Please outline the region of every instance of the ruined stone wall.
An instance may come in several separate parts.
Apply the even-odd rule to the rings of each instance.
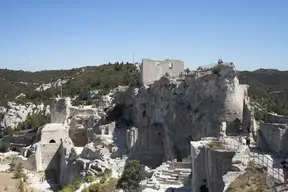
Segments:
[[[267,114],[265,118],[265,122],[272,123],[277,123],[288,124],[288,116],[284,116],[273,114]]]
[[[59,129],[57,129],[57,124],[52,125],[55,126],[55,129],[49,130],[49,128],[44,127],[41,133],[41,143],[44,144],[48,144],[52,142],[54,142],[60,144],[62,139],[68,136],[68,128],[63,130],[62,125],[59,125]]]
[[[68,139],[68,141],[65,141],[60,145],[59,150],[59,160],[58,165],[59,163],[59,170],[58,174],[59,178],[59,184],[63,187],[69,184],[70,184],[79,178],[84,177],[81,175],[81,171],[85,170],[84,165],[79,164],[78,162],[74,163],[74,161],[69,160],[69,158],[73,145],[72,141]]]
[[[227,135],[237,135],[237,129],[243,120],[244,101],[247,97],[247,86],[240,85],[236,75],[236,71],[233,65],[224,65],[218,74],[211,71],[199,71],[186,76],[183,81],[174,81],[165,77],[148,86],[142,86],[139,90],[132,92],[133,105],[131,105],[131,97],[127,97],[129,101],[123,103],[126,107],[124,113],[124,118],[132,122],[134,127],[138,129],[138,133],[137,142],[133,145],[132,154],[135,158],[143,159],[143,156],[147,156],[154,155],[153,162],[157,162],[179,158],[188,158],[190,153],[189,148],[189,142],[192,140],[198,140],[202,137],[209,136],[217,136],[220,128],[221,122],[227,122]],[[153,147],[149,146],[153,143]],[[152,163],[146,161],[147,164]]]
[[[276,153],[280,155],[288,155],[288,147],[287,149],[288,143],[288,125],[286,124],[272,123],[260,122],[260,128],[258,146],[264,151]]]
[[[44,170],[48,169],[53,170],[58,170],[59,162],[59,156],[58,151],[60,144],[55,143],[51,143],[49,144],[42,144],[39,146],[41,151],[42,161],[42,169]]]
[[[143,59],[142,61],[141,74],[141,80],[142,84],[147,84],[159,79],[164,75],[167,73],[169,76],[173,77],[177,77],[181,74],[179,73],[184,73],[184,65],[183,61],[179,60],[175,60],[167,59],[163,61],[157,61],[149,59]]]
[[[51,119],[51,123],[62,123],[66,122],[67,119],[70,115],[69,106],[71,105],[70,98],[64,98],[66,99],[60,98],[62,99],[55,99],[51,100],[50,107]]]
[[[218,150],[209,148],[208,143],[211,141],[203,141],[202,144],[199,140],[199,142],[191,142],[191,155],[192,177],[191,186],[193,192],[198,192],[200,187],[203,183],[203,179],[207,181],[207,186],[211,192],[216,192],[223,191],[225,184],[222,177],[224,175],[231,169],[232,163],[232,159],[235,154],[235,151],[227,150]]]

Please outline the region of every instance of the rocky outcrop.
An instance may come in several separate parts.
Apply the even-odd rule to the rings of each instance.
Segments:
[[[288,120],[287,122],[288,117],[269,114],[265,120],[265,122],[260,122],[259,136],[258,145],[261,149],[261,150],[278,154],[279,155],[287,155],[288,153],[288,148],[287,150],[288,142]]]
[[[191,142],[192,175],[192,179],[191,183],[192,191],[198,191],[204,180],[208,181],[207,182],[207,186],[211,192],[216,192],[223,191],[236,177],[243,173],[249,160],[249,151],[248,147],[241,145],[238,141],[233,139],[227,138],[223,141],[219,141],[214,138],[202,138],[202,140],[200,141]]]
[[[0,127],[5,128],[9,127],[13,128],[17,127],[18,124],[25,121],[29,113],[31,115],[35,113],[44,112],[46,116],[47,115],[50,113],[50,107],[43,104],[36,105],[32,103],[26,103],[25,105],[14,103],[16,102],[8,102],[7,105],[8,105],[7,108],[1,106],[0,113],[5,115],[0,123]]]
[[[221,122],[227,122],[227,134],[230,135],[236,134],[241,122],[246,123],[251,122],[252,113],[249,113],[250,107],[244,107],[249,105],[249,99],[247,95],[247,85],[240,85],[236,75],[236,71],[233,65],[223,65],[218,73],[212,70],[197,71],[186,76],[184,80],[180,79],[171,79],[164,77],[150,85],[138,89],[130,90],[125,93],[126,100],[116,98],[116,103],[124,107],[123,115],[126,120],[131,123],[138,130],[130,132],[128,135],[135,138],[126,138],[132,142],[130,152],[133,158],[141,160],[144,164],[155,167],[168,160],[180,158],[187,158],[189,155],[189,141],[194,140],[198,140],[202,137],[207,136],[217,136]]]

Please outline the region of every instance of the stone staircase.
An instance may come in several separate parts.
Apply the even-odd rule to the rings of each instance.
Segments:
[[[169,161],[164,163],[156,169],[151,179],[149,179],[145,185],[147,188],[158,189],[164,190],[170,188],[180,188],[187,185],[189,181],[189,176],[191,172],[190,163],[186,162],[181,163],[179,162],[173,162]]]

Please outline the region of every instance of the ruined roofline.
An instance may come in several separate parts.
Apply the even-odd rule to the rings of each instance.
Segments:
[[[143,64],[143,61],[147,61],[160,62],[164,62],[167,61],[165,62],[169,61],[174,61],[181,62],[185,63],[180,59],[171,59],[159,60],[149,59],[143,58],[142,61]]]

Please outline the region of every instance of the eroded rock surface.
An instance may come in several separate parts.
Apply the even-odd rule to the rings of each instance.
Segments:
[[[189,157],[189,142],[192,140],[198,140],[202,137],[207,136],[217,136],[221,122],[227,122],[227,129],[226,134],[231,135],[236,134],[241,122],[245,125],[251,123],[252,114],[247,93],[247,85],[240,85],[236,75],[236,71],[233,65],[223,65],[219,73],[216,73],[211,70],[201,71],[197,71],[186,76],[184,80],[180,79],[171,79],[164,77],[150,85],[144,86],[139,89],[130,89],[130,96],[127,90],[125,100],[122,98],[116,101],[119,105],[124,106],[124,118],[134,126],[134,131],[130,131],[128,139],[130,142],[130,152],[132,157],[140,160],[145,164],[154,167],[159,166],[162,162],[173,159],[181,159]]]

